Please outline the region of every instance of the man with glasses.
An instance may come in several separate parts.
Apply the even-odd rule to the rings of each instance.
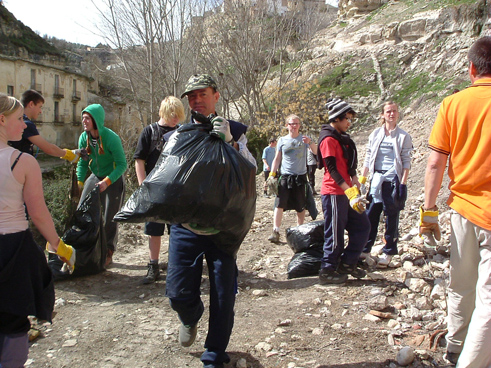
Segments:
[[[319,168],[325,169],[321,190],[321,197],[325,223],[324,228],[324,250],[319,277],[320,284],[340,284],[346,282],[349,274],[356,278],[362,278],[366,275],[365,271],[357,267],[358,259],[368,239],[370,228],[370,223],[365,212],[365,205],[367,201],[360,194],[359,188],[360,184],[357,177],[357,152],[355,144],[346,132],[354,120],[356,114],[352,107],[342,99],[330,99],[326,102],[326,106],[329,116],[328,124],[323,124],[320,132],[318,156]],[[344,233],[346,229],[349,237],[347,246],[344,245]]]
[[[277,175],[279,167],[281,173],[278,184],[278,194],[275,200],[274,221],[272,235],[267,239],[276,244],[280,239],[280,228],[284,211],[294,209],[297,213],[297,224],[302,225],[305,219],[307,174],[307,149],[310,148],[314,154],[317,154],[317,146],[312,139],[299,133],[301,123],[300,118],[296,115],[289,115],[285,120],[289,134],[278,139],[276,154],[272,164],[269,181],[278,180]]]

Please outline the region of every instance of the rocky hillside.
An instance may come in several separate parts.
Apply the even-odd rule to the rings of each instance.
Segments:
[[[416,206],[422,200],[424,172],[428,151],[426,143],[441,100],[455,90],[467,87],[470,83],[467,73],[467,51],[476,38],[487,33],[487,10],[489,6],[485,0],[474,1],[464,0],[457,1],[439,0],[430,2],[417,0],[384,1],[376,0],[351,1],[340,0],[337,24],[318,32],[311,48],[297,52],[308,53],[309,60],[298,74],[298,80],[317,80],[320,92],[328,96],[341,96],[357,109],[359,120],[350,130],[363,158],[368,135],[376,125],[382,103],[386,100],[394,100],[400,104],[402,115],[401,127],[412,135],[414,145],[412,174],[409,183],[410,199]],[[444,188],[438,204],[444,206],[445,192]]]

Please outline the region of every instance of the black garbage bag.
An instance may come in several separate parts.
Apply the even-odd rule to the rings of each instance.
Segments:
[[[105,233],[103,225],[103,221],[99,190],[96,186],[87,196],[78,207],[74,214],[71,226],[62,236],[62,240],[67,244],[75,248],[76,254],[75,268],[72,274],[67,271],[62,271],[63,263],[56,254],[49,254],[48,263],[53,273],[55,280],[59,280],[74,277],[95,274],[104,271],[104,266],[107,254],[107,246]]]
[[[303,277],[314,276],[318,275],[320,270],[323,253],[323,249],[322,244],[317,244],[312,247],[299,252],[294,254],[288,266],[287,271],[288,279]]]
[[[217,245],[230,254],[235,255],[250,227],[254,218],[256,200],[255,167],[243,157],[231,146],[219,138],[209,134],[212,128],[211,124],[187,124],[180,127],[171,137],[164,148],[156,166],[125,204],[120,212],[114,217],[114,221],[129,222],[143,222],[152,221],[168,223],[194,223],[202,227],[212,227],[221,232],[211,236]]]
[[[324,243],[324,220],[320,221],[316,221],[308,223],[295,227],[291,227],[286,230],[286,238],[287,242],[290,247],[295,253],[303,251],[316,245]]]

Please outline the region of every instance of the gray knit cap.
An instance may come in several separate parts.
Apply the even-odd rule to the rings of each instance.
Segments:
[[[328,111],[329,121],[332,121],[343,114],[351,110],[354,113],[354,109],[346,102],[338,98],[329,98],[326,103],[325,106]]]

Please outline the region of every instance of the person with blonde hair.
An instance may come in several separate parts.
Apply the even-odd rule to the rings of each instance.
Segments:
[[[397,244],[398,240],[398,229],[400,212],[404,207],[407,196],[407,185],[408,176],[411,165],[411,152],[413,148],[412,139],[410,135],[398,126],[399,114],[398,105],[392,101],[388,101],[383,104],[380,120],[381,125],[370,134],[365,157],[363,173],[359,178],[360,185],[364,186],[367,181],[367,176],[371,173],[370,191],[368,196],[371,200],[367,209],[367,213],[371,226],[369,238],[361,256],[362,261],[368,257],[376,240],[380,217],[383,210],[385,217],[385,232],[384,237],[385,245],[378,259],[377,267],[384,268],[388,266],[393,255],[398,254]]]
[[[139,138],[136,150],[134,154],[136,172],[139,185],[141,185],[143,181],[155,166],[161,153],[165,140],[164,135],[167,133],[176,129],[178,124],[185,120],[185,113],[183,104],[177,97],[171,96],[167,96],[162,100],[159,111],[160,120],[144,128]],[[159,262],[159,257],[161,245],[161,238],[164,233],[166,225],[162,223],[150,222],[146,222],[145,227],[144,234],[149,236],[149,256],[150,260],[147,266],[147,274],[143,280],[143,284],[149,284],[155,282],[160,275]]]
[[[297,115],[291,114],[285,118],[285,124],[288,130],[288,135],[279,138],[275,157],[272,164],[268,180],[278,182],[278,193],[276,197],[275,202],[273,229],[272,233],[268,240],[274,243],[280,242],[280,228],[284,210],[294,209],[297,213],[297,224],[302,225],[305,220],[305,211],[307,204],[306,196],[307,186],[307,149],[311,149],[314,154],[317,154],[317,144],[309,137],[304,135],[300,135],[301,121]],[[278,170],[280,170],[281,174],[278,179]]]
[[[20,140],[26,125],[23,119],[23,105],[11,96],[0,94],[0,296],[0,367],[22,367],[28,358],[28,332],[30,328],[29,315],[33,315],[42,320],[51,321],[54,304],[54,290],[53,277],[49,268],[43,251],[34,241],[26,215],[25,206],[34,224],[48,242],[46,247],[49,252],[56,253],[72,271],[75,265],[75,250],[70,246],[65,244],[57,235],[53,221],[44,200],[41,171],[35,158],[8,145],[8,141]]]

